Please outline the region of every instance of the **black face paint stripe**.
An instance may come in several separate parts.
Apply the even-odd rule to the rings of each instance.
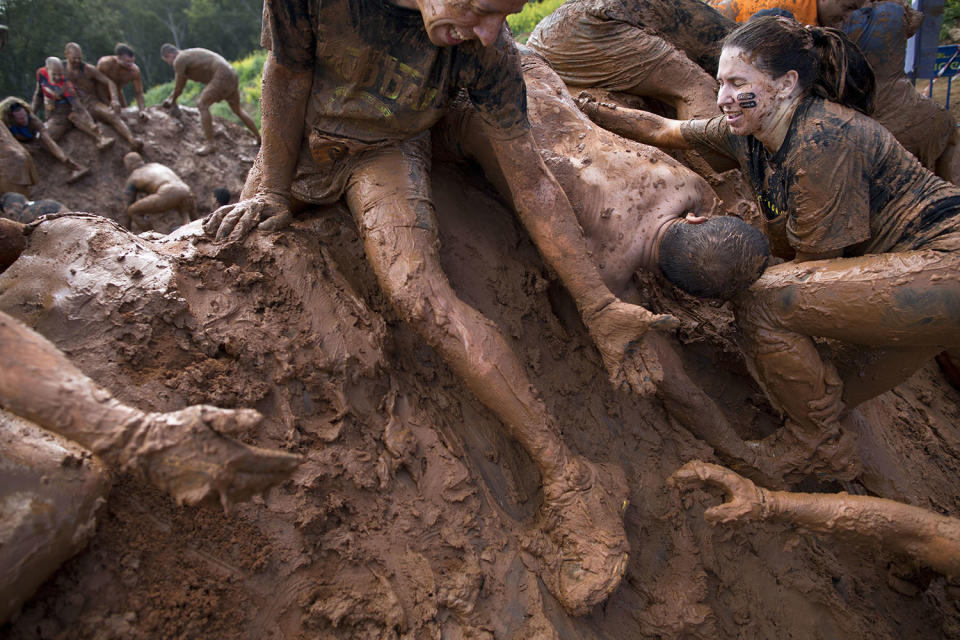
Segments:
[[[755,94],[751,92],[745,92],[743,93],[737,94],[736,98],[740,107],[743,108],[754,108],[757,106],[757,102],[755,100]]]

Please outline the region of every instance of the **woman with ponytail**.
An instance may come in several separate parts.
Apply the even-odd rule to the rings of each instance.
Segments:
[[[803,26],[790,19],[768,16],[743,24],[725,39],[719,63],[717,103],[723,114],[707,120],[678,121],[582,99],[581,108],[600,125],[635,140],[660,146],[711,151],[735,162],[747,176],[757,196],[773,251],[789,261],[771,268],[734,303],[750,367],[773,404],[787,414],[786,426],[757,444],[758,453],[776,461],[784,474],[799,472],[850,478],[858,472],[853,436],[840,429],[845,410],[894,386],[943,348],[960,345],[960,190],[929,172],[868,114],[873,103],[874,75],[859,50],[838,30]],[[822,361],[812,337],[827,337],[856,345],[844,359]],[[673,258],[660,255],[661,265]]]

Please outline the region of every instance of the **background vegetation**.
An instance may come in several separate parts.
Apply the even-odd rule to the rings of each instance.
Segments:
[[[262,0],[0,0],[0,22],[10,28],[8,45],[0,54],[0,96],[19,95],[29,99],[34,87],[36,70],[49,55],[63,56],[64,43],[75,40],[83,48],[86,61],[95,63],[100,56],[111,54],[117,41],[123,41],[135,48],[146,88],[173,78],[173,69],[159,58],[159,47],[167,41],[181,48],[200,46],[219,52],[229,60],[243,57],[258,48]]]

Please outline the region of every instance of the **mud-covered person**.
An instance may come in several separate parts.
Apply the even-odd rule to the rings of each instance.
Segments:
[[[4,152],[2,173],[5,174],[17,167],[22,174],[15,182],[24,186],[29,186],[37,182],[36,170],[29,152],[20,145],[39,141],[58,160],[71,170],[66,183],[73,183],[89,173],[89,168],[76,162],[57,144],[49,134],[44,123],[35,115],[24,101],[11,95],[0,102],[0,119],[22,153],[17,153],[17,149],[3,145]],[[15,190],[28,195],[21,190],[7,186],[6,190]]]
[[[673,321],[619,301],[603,283],[587,251],[569,201],[540,158],[527,121],[524,87],[517,50],[504,26],[506,14],[522,9],[523,0],[400,0],[395,3],[372,0],[266,0],[261,44],[270,51],[264,68],[262,90],[263,144],[237,204],[222,208],[206,219],[205,230],[220,239],[236,241],[256,226],[271,231],[287,224],[297,203],[325,204],[344,197],[363,237],[366,254],[383,290],[399,313],[442,357],[530,455],[541,474],[544,498],[535,532],[527,547],[540,561],[543,581],[568,611],[581,615],[608,596],[619,583],[625,570],[627,545],[622,516],[626,488],[620,470],[602,468],[571,452],[558,436],[559,426],[528,379],[525,368],[494,324],[456,296],[439,262],[437,222],[430,191],[430,129],[447,111],[462,88],[483,115],[483,131],[491,139],[516,210],[543,256],[571,293],[608,369],[617,381],[650,386],[641,371],[623,366],[626,348],[651,326],[668,327]]]
[[[124,186],[123,195],[127,213],[130,217],[132,231],[141,232],[152,228],[148,220],[150,215],[173,210],[179,214],[181,224],[186,225],[196,216],[196,199],[190,187],[170,168],[160,163],[146,163],[138,153],[130,152],[124,156],[124,165],[129,174]]]
[[[790,471],[848,477],[856,472],[853,437],[843,431],[840,420],[846,410],[899,384],[935,354],[960,342],[960,189],[930,173],[879,124],[868,116],[874,93],[874,74],[860,50],[839,30],[802,26],[791,18],[763,17],[744,24],[726,38],[720,59],[718,104],[724,114],[709,120],[676,121],[651,114],[586,102],[583,106],[595,121],[648,144],[678,148],[703,148],[728,157],[739,165],[756,193],[771,244],[788,262],[770,268],[734,305],[752,368],[773,404],[789,416],[783,429],[759,443],[758,451]],[[822,359],[812,337],[825,337],[857,345],[854,356],[834,362]]]
[[[111,80],[117,86],[119,104],[116,110],[117,114],[128,105],[122,90],[127,84],[131,84],[138,107],[138,118],[145,121],[147,117],[140,69],[135,62],[135,52],[130,46],[124,43],[117,43],[114,50],[114,55],[103,56],[98,61],[96,66],[98,70]],[[103,103],[110,95],[104,93],[103,87],[97,86],[99,98]]]
[[[175,72],[175,86],[169,97],[163,101],[162,107],[177,110],[177,100],[184,90],[187,79],[205,84],[197,103],[205,139],[204,145],[197,151],[197,155],[206,155],[213,152],[216,147],[212,117],[209,107],[220,101],[226,101],[232,111],[255,136],[259,145],[261,138],[253,119],[241,108],[237,71],[220,55],[204,48],[189,48],[181,51],[173,45],[166,43],[161,46],[161,58],[172,66]]]
[[[520,46],[530,122],[539,153],[566,193],[606,286],[623,301],[642,299],[635,274],[639,271],[662,275],[694,296],[728,300],[750,286],[763,272],[771,252],[764,234],[737,217],[720,215],[720,202],[706,180],[656,148],[621,139],[590,121],[579,109],[558,74],[532,49]],[[648,332],[637,351],[641,358],[650,354],[662,371],[656,381],[656,394],[672,417],[715,449],[724,460],[738,466],[763,467],[753,451],[735,431],[716,404],[686,373],[677,340],[662,332]],[[443,136],[434,145],[479,163],[488,178],[507,199],[510,195],[488,138],[482,134],[482,114],[461,99],[432,134]]]
[[[0,460],[5,480],[0,486],[0,625],[6,622],[58,566],[84,546],[95,529],[95,513],[108,494],[109,480],[103,470],[134,473],[173,497],[180,504],[220,503],[225,507],[241,502],[286,479],[299,463],[299,456],[245,445],[226,434],[248,432],[256,428],[263,417],[251,409],[227,410],[201,404],[170,412],[146,412],[122,403],[79,370],[52,343],[8,315],[0,311],[0,351],[5,357],[0,372]],[[45,431],[52,432],[85,448],[86,452],[54,439]],[[4,225],[0,223],[0,248],[4,247]]]
[[[746,22],[757,12],[768,9],[778,9],[788,12],[802,24],[838,28],[851,13],[862,6],[865,0],[706,0],[709,4],[726,17],[737,22]]]
[[[64,53],[66,61],[66,77],[73,85],[81,102],[94,119],[109,125],[136,151],[142,150],[143,144],[134,137],[132,132],[119,115],[120,108],[119,89],[113,81],[91,64],[84,62],[82,48],[76,43],[70,42],[65,45]],[[105,90],[109,97],[109,105],[99,98]]]
[[[31,105],[32,112],[38,112],[42,103],[46,118],[45,123],[47,131],[54,141],[58,141],[69,130],[74,127],[96,140],[97,150],[105,149],[114,143],[114,139],[103,135],[90,114],[79,100],[75,86],[66,78],[64,66],[59,58],[52,56],[46,59],[44,67],[38,69],[36,75],[37,81]]]
[[[619,0],[572,0],[565,3],[539,23],[528,40],[527,45],[544,57],[576,96],[578,88],[594,87],[657,99],[675,108],[680,119],[709,117],[715,114],[716,81],[712,76],[716,71],[721,41],[736,25],[700,0],[637,0],[626,3]]]
[[[44,199],[36,201],[27,200],[22,194],[15,192],[8,192],[0,196],[0,216],[9,220],[25,224],[30,224],[42,216],[68,211],[69,209],[59,202],[51,199]]]

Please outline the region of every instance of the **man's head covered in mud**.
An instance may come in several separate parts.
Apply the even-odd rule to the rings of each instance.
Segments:
[[[718,216],[700,224],[692,224],[678,221],[665,232],[659,247],[659,267],[664,276],[673,284],[691,295],[706,298],[732,299],[745,290],[760,277],[767,265],[770,254],[769,244],[765,234],[735,216]]]
[[[399,0],[395,4],[406,8],[418,10],[421,14],[425,28],[432,43],[438,46],[454,46],[469,40],[478,39],[485,46],[493,45],[499,35],[508,14],[519,12],[523,7],[525,0]]]
[[[46,58],[44,64],[50,79],[53,83],[58,84],[64,80],[64,69],[62,61],[57,56],[51,56]]]
[[[83,63],[83,56],[81,46],[74,42],[68,42],[64,48],[64,56],[68,66],[72,68],[80,67]]]
[[[136,152],[129,152],[124,156],[123,161],[124,166],[128,173],[131,173],[137,169],[145,165],[145,162],[140,154]]]

